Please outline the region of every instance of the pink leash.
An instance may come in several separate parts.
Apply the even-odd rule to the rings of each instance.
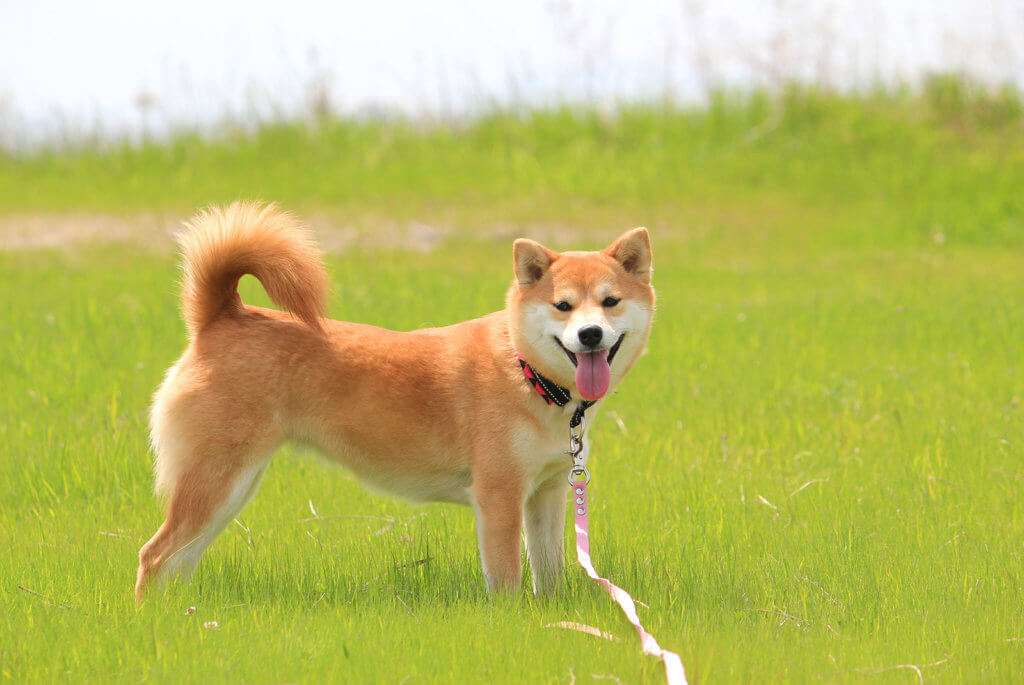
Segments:
[[[638,616],[634,600],[628,592],[598,574],[592,565],[590,553],[588,516],[589,504],[586,481],[581,480],[572,483],[575,521],[577,559],[589,577],[604,589],[620,607],[627,618],[636,630],[644,653],[661,659],[664,665],[667,682],[671,685],[686,685],[686,678],[682,662],[678,654],[662,648],[653,636],[642,625]]]
[[[577,556],[579,562],[590,578],[602,587],[615,600],[638,633],[644,653],[663,660],[668,685],[687,685],[682,661],[676,653],[662,649],[656,640],[642,625],[637,614],[635,603],[630,594],[607,579],[598,575],[591,562],[589,541],[588,506],[587,484],[590,478],[586,465],[587,455],[584,443],[584,422],[586,410],[593,405],[594,401],[581,401],[569,421],[569,449],[566,453],[572,457],[572,465],[569,471],[568,480],[573,489]],[[548,403],[564,407],[571,399],[570,391],[545,378],[534,370],[520,354],[517,359],[526,379],[541,397]],[[583,476],[581,481],[576,476]]]

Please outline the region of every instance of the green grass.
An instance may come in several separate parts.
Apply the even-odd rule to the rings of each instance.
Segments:
[[[332,212],[345,219],[438,220],[467,229],[494,222],[563,222],[578,218],[609,228],[642,219],[654,227],[677,228],[702,224],[708,211],[734,221],[738,214],[752,233],[762,228],[761,215],[801,209],[787,219],[804,224],[827,220],[828,230],[803,230],[804,237],[868,245],[924,244],[940,234],[950,243],[1024,246],[1024,107],[1016,91],[991,94],[949,77],[933,79],[921,93],[885,92],[853,97],[795,89],[776,99],[761,95],[716,97],[708,109],[690,110],[668,105],[625,105],[617,115],[565,108],[515,114],[498,112],[464,124],[336,120],[265,125],[253,135],[230,126],[212,140],[188,134],[139,146],[89,144],[24,156],[0,156],[0,211],[187,212],[200,205],[246,197],[273,199],[300,210]],[[750,218],[744,209],[753,206],[759,209]]]
[[[935,85],[929,97],[799,97],[775,128],[746,143],[760,100],[689,114],[637,109],[608,125],[596,116],[560,112],[480,121],[463,133],[379,124],[326,123],[316,134],[286,125],[244,139],[96,152],[80,151],[0,162],[1,211],[173,211],[239,194],[265,196],[303,208],[381,218],[448,216],[465,231],[433,252],[353,251],[331,256],[332,316],[403,328],[451,322],[497,309],[510,276],[509,240],[471,225],[559,223],[581,230],[554,240],[560,246],[596,247],[622,224],[648,222],[655,242],[659,311],[649,350],[594,425],[593,537],[596,567],[650,606],[640,613],[662,644],[678,651],[696,682],[772,681],[915,682],[915,663],[927,680],[1009,682],[1023,670],[1024,408],[1024,252],[1020,123],[1013,112],[998,116]],[[184,344],[171,254],[99,246],[74,250],[0,252],[0,605],[0,679],[12,681],[481,682],[590,682],[611,674],[626,682],[659,682],[659,664],[641,655],[630,629],[607,598],[571,566],[564,591],[555,598],[489,597],[483,590],[470,511],[444,504],[416,507],[367,493],[348,475],[292,448],[275,459],[254,502],[210,549],[192,583],[172,586],[136,610],[131,597],[137,550],[161,520],[151,489],[146,423],[148,398]],[[617,643],[544,626],[571,619],[612,631]],[[256,283],[246,281],[244,299],[266,302]],[[366,161],[374,141],[382,146],[377,163]],[[309,521],[311,500],[324,520]]]

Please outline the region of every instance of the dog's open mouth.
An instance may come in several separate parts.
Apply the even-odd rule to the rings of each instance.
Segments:
[[[624,339],[626,334],[622,333],[619,338],[614,345],[610,348],[608,356],[608,363],[610,364],[617,353]]]
[[[578,358],[576,354],[565,347],[561,342],[558,336],[553,336],[556,343],[563,351],[573,365],[578,367]],[[610,364],[617,353],[626,335],[624,332],[612,347],[608,349],[608,353],[607,362]]]
[[[600,399],[607,391],[610,384],[610,364],[617,353],[625,336],[624,332],[612,347],[602,350],[575,353],[567,349],[561,342],[559,338],[555,336],[556,342],[576,368],[575,380],[577,388],[584,399],[594,401]]]
[[[578,366],[578,360],[576,354],[565,347],[558,336],[553,336],[553,338],[558,346],[559,346],[569,359],[574,366]]]

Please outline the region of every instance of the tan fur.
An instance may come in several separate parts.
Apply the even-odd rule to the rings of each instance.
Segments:
[[[312,444],[372,486],[410,499],[451,501],[472,505],[476,513],[481,557],[489,589],[517,588],[520,581],[520,537],[524,524],[535,592],[553,589],[561,575],[567,460],[564,452],[567,421],[576,403],[560,408],[545,404],[525,381],[515,358],[518,352],[545,374],[573,390],[573,367],[551,334],[570,339],[577,324],[598,322],[612,332],[628,333],[612,366],[612,389],[634,362],[646,344],[655,299],[649,284],[650,242],[643,228],[626,234],[604,252],[558,254],[529,241],[516,241],[513,281],[505,310],[451,326],[405,332],[321,319],[327,283],[317,249],[303,226],[274,207],[239,203],[224,210],[210,209],[190,221],[181,239],[185,259],[184,314],[192,340],[155,395],[151,418],[157,489],[168,496],[167,519],[141,551],[135,595],[140,599],[149,580],[192,570],[205,548],[247,502],[274,450],[287,439]],[[235,284],[245,272],[256,275],[283,312],[243,305]],[[578,307],[567,316],[552,307],[554,296],[576,299]],[[623,302],[605,309],[599,303],[613,291]]]
[[[261,282],[272,300],[313,327],[317,327],[326,305],[327,280],[318,249],[308,229],[289,214],[281,211],[273,204],[264,206],[250,202],[238,202],[224,209],[209,208],[190,220],[178,237],[183,256],[183,312],[190,334],[194,337],[226,309],[238,309],[241,305],[236,289],[239,277],[251,273]]]

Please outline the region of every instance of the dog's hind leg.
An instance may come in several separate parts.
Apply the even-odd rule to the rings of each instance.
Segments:
[[[166,579],[178,574],[188,574],[195,568],[204,550],[245,505],[257,489],[260,479],[269,461],[269,448],[258,459],[247,454],[242,460],[236,455],[205,455],[179,474],[168,486],[170,495],[165,521],[156,533],[140,550],[135,594],[137,602],[141,600],[147,584],[154,579]]]

